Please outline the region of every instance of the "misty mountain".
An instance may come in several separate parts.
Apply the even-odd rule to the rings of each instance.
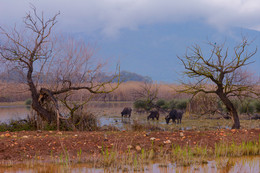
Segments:
[[[136,81],[141,82],[146,82],[151,83],[152,81],[151,77],[145,76],[143,76],[139,74],[132,72],[125,71],[121,71],[120,74],[120,82]],[[99,73],[97,76],[98,81],[104,82],[107,81],[111,80],[113,77],[113,75],[106,75],[106,73]],[[116,78],[112,81],[115,82],[119,81],[118,80],[118,78]]]
[[[18,71],[12,70],[12,71],[0,73],[0,80],[3,81],[8,82],[25,83],[26,81],[26,75],[25,75]],[[145,76],[135,73],[126,71],[122,71],[120,74],[120,82],[134,81],[145,82],[152,82],[152,81],[151,77]],[[45,74],[38,74],[39,80],[40,83],[44,83],[46,81],[53,81],[55,75],[51,74],[43,75]],[[100,73],[96,75],[96,77],[97,81],[104,82],[109,80],[113,78],[113,75],[106,75],[106,73]],[[114,79],[113,82],[117,82],[117,79]],[[43,80],[44,79],[46,80]]]

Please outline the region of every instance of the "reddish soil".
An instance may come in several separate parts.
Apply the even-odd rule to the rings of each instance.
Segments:
[[[16,162],[37,159],[48,161],[51,158],[58,158],[63,153],[68,151],[71,160],[77,159],[77,153],[82,150],[81,158],[92,156],[98,156],[102,150],[102,146],[110,149],[114,148],[120,153],[127,151],[127,146],[131,144],[133,152],[138,152],[139,148],[150,149],[152,146],[157,152],[161,147],[166,151],[170,149],[173,144],[184,146],[193,146],[197,145],[206,146],[209,148],[214,148],[215,143],[224,142],[234,142],[239,144],[243,141],[259,141],[260,129],[254,129],[248,130],[243,129],[239,130],[227,130],[205,131],[189,131],[167,132],[153,132],[149,133],[143,132],[118,131],[110,132],[112,131],[89,132],[67,132],[45,131],[32,131],[10,132],[0,132],[0,163],[10,160]],[[155,138],[153,146],[152,145],[151,138]]]

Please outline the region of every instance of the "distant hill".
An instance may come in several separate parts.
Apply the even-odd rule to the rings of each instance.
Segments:
[[[147,76],[143,76],[139,74],[131,72],[125,71],[121,71],[120,76],[120,82],[134,81],[145,82],[152,82],[152,78]],[[0,73],[0,80],[8,82],[12,82],[23,83],[27,80],[26,79],[25,75],[22,74],[17,71],[13,71],[8,73],[6,72]],[[97,75],[97,80],[103,82],[107,81],[113,77],[112,75],[106,75],[105,73],[101,73]],[[38,82],[42,83],[43,81],[41,80]],[[115,82],[117,82],[116,78],[114,81]],[[51,76],[52,75],[47,76],[50,78]]]
[[[148,76],[143,76],[139,74],[133,72],[123,71],[122,71],[120,75],[121,81],[123,82],[132,81],[147,82],[152,82],[152,78]]]
[[[148,76],[143,76],[139,74],[132,72],[125,71],[121,71],[120,74],[120,82],[135,81],[142,82],[146,82],[150,83],[152,82],[152,78]],[[98,75],[98,80],[102,82],[107,81],[113,77],[114,76],[110,75],[109,76],[104,73],[102,73]],[[117,78],[116,80],[115,78],[113,82],[117,82]]]

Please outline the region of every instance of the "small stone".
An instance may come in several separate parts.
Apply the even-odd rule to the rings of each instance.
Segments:
[[[180,136],[183,137],[184,135],[184,133],[182,132],[180,132]]]
[[[62,132],[57,132],[58,135],[62,135]]]
[[[156,139],[155,137],[151,137],[150,140],[152,141]]]
[[[11,137],[11,134],[10,133],[6,133],[5,136],[6,137]]]
[[[17,138],[17,135],[14,135],[11,137],[16,138]]]
[[[129,149],[132,149],[134,147],[131,145],[127,145],[128,150]]]
[[[1,135],[0,136],[2,138],[4,138],[6,136],[3,134]]]
[[[73,136],[77,137],[79,135],[76,134]]]
[[[96,146],[100,149],[103,147],[101,146]]]
[[[141,151],[141,147],[138,145],[134,148],[138,151]]]
[[[164,140],[164,144],[170,144],[172,142],[169,140],[165,141]]]
[[[53,131],[49,131],[49,133],[53,133]]]
[[[25,135],[25,136],[20,137],[26,139],[28,138],[29,138],[29,137]]]

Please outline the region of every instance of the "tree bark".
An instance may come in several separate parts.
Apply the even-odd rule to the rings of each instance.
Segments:
[[[223,90],[219,89],[216,92],[216,93],[219,97],[226,107],[228,111],[231,115],[233,122],[232,129],[239,129],[240,127],[240,123],[237,111],[233,104],[230,100],[226,95],[226,94],[223,93]]]
[[[39,95],[37,91],[36,87],[32,79],[33,68],[32,63],[29,66],[28,64],[27,81],[27,82],[29,86],[29,90],[31,91],[32,101],[32,107],[42,119],[47,120],[49,122],[51,122],[52,118],[52,116],[50,112],[43,108],[39,102]]]

